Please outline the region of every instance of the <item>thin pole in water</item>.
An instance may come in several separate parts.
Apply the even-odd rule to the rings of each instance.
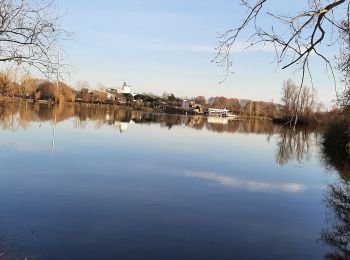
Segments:
[[[54,106],[54,123],[53,130],[52,147],[52,151],[51,153],[53,157],[54,155],[55,147],[55,143],[56,127],[56,120],[57,122],[56,113],[56,109]],[[59,72],[60,62],[60,53],[58,50],[58,54],[57,73],[56,92],[56,96],[58,95],[59,81],[59,76],[60,70]]]

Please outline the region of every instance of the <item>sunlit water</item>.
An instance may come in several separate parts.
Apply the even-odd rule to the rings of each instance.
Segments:
[[[1,245],[6,252],[22,259],[26,256],[42,259],[282,259],[321,259],[332,249],[319,239],[327,224],[327,208],[324,201],[328,185],[338,181],[339,173],[327,171],[321,159],[319,144],[319,131],[302,130],[293,136],[289,130],[266,121],[230,121],[226,119],[207,119],[203,117],[176,116],[125,112],[108,109],[63,107],[49,108],[22,104],[3,108],[1,113],[0,148],[1,173],[0,178],[0,233],[5,236]]]

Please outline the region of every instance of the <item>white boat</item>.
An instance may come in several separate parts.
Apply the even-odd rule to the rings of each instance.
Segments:
[[[206,116],[212,116],[227,117],[229,110],[228,111],[225,107],[225,109],[209,108],[208,108],[205,113]]]

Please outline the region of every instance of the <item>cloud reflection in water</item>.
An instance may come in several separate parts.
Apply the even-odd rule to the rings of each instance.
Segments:
[[[273,191],[296,192],[300,192],[305,190],[305,186],[295,183],[270,183],[258,181],[253,181],[241,179],[229,176],[220,175],[215,173],[209,172],[202,172],[186,171],[184,176],[190,177],[213,181],[218,183],[224,185],[245,189],[252,192]]]

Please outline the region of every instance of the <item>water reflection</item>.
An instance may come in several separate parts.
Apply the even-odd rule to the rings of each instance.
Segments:
[[[297,161],[300,163],[310,160],[311,156],[315,152],[313,149],[316,145],[320,138],[320,133],[316,129],[304,128],[300,128],[295,131],[287,127],[283,127],[279,132],[276,153],[276,162],[280,165],[284,165],[291,161]]]
[[[227,118],[206,118],[202,116],[188,116],[154,113],[149,113],[138,111],[122,110],[107,106],[93,106],[75,105],[71,104],[65,105],[61,104],[56,106],[44,104],[37,104],[22,103],[18,104],[10,103],[0,103],[0,125],[2,129],[7,130],[14,131],[28,128],[32,123],[37,122],[40,128],[42,122],[49,121],[53,123],[53,137],[52,146],[54,152],[55,140],[55,129],[56,125],[70,118],[74,118],[74,126],[78,128],[84,128],[91,123],[98,129],[105,125],[118,129],[120,133],[124,133],[128,131],[131,123],[147,125],[157,124],[162,128],[166,128],[170,130],[175,126],[179,126],[219,133],[262,134],[266,135],[267,142],[274,136],[277,138],[275,154],[275,159],[278,164],[282,166],[292,161],[296,161],[301,164],[310,160],[315,151],[321,136],[319,129],[311,128],[300,128],[295,131],[289,128],[278,125],[274,125],[268,120],[261,121],[253,120],[231,120]],[[347,169],[338,169],[350,176],[350,165],[344,165],[344,156],[339,153],[332,157],[324,157],[323,160],[333,160],[326,163],[325,165],[337,165],[334,167],[344,167]],[[332,151],[333,154],[337,151]]]
[[[303,191],[305,187],[301,184],[293,183],[269,183],[261,181],[255,181],[247,180],[230,176],[218,175],[220,174],[209,172],[195,172],[189,171],[184,174],[188,177],[198,178],[202,179],[209,180],[225,185],[239,188],[254,192],[272,191],[297,192]]]
[[[274,125],[268,120],[261,121],[255,120],[231,120],[227,118],[206,118],[202,116],[188,116],[165,114],[149,113],[138,111],[133,111],[116,109],[112,107],[104,106],[65,105],[52,106],[45,104],[39,104],[19,103],[21,104],[2,103],[0,106],[0,124],[2,129],[14,131],[27,128],[31,122],[38,122],[40,127],[41,122],[51,121],[55,125],[70,118],[75,118],[74,126],[78,128],[85,128],[89,123],[93,123],[96,128],[100,128],[105,125],[118,129],[120,133],[127,132],[131,123],[147,125],[153,124],[157,124],[162,128],[166,128],[170,130],[175,126],[179,126],[219,133],[261,134],[265,134],[268,142],[274,134],[278,140],[277,142],[275,155],[276,161],[279,165],[284,165],[291,161],[297,161],[300,163],[310,160],[311,156],[315,153],[314,149],[320,138],[320,133],[317,129],[311,128],[301,128],[293,131],[289,128],[278,125]]]
[[[346,151],[333,150],[327,147],[323,147],[322,155],[321,157],[325,166],[328,170],[338,172],[340,180],[328,185],[327,191],[325,197],[324,202],[328,209],[326,225],[321,234],[321,240],[326,244],[330,246],[331,250],[325,257],[329,259],[350,259],[350,156]]]
[[[312,241],[304,247],[313,247],[324,223],[314,227],[317,231],[303,234],[298,232],[308,228],[321,219],[324,206],[317,212],[317,203],[321,204],[322,189],[312,190],[314,186],[324,187],[322,171],[313,165],[309,175],[309,169],[296,169],[287,163],[296,161],[301,164],[314,158],[321,134],[317,129],[301,128],[294,132],[287,128],[273,125],[270,121],[236,120],[150,113],[138,111],[119,110],[108,106],[97,107],[76,105],[51,106],[43,104],[20,103],[16,104],[0,104],[0,127],[5,130],[14,131],[44,126],[52,126],[53,152],[55,147],[55,124],[59,129],[68,118],[75,128],[107,127],[116,131],[105,131],[109,139],[119,132],[125,134],[117,147],[107,142],[98,146],[79,136],[82,131],[68,132],[69,138],[59,141],[76,138],[75,143],[68,149],[77,149],[75,153],[59,155],[53,160],[45,160],[45,153],[32,155],[23,165],[33,163],[39,166],[30,174],[16,178],[17,174],[31,170],[17,165],[19,169],[8,166],[10,186],[6,182],[5,175],[2,190],[12,193],[5,188],[17,186],[24,177],[23,190],[32,187],[32,202],[42,198],[45,203],[46,193],[53,195],[46,205],[38,207],[32,214],[47,209],[46,214],[52,213],[51,203],[59,203],[64,193],[71,194],[57,208],[67,210],[64,203],[71,202],[69,210],[76,209],[85,198],[88,213],[76,212],[77,220],[74,225],[62,224],[58,228],[74,230],[82,218],[96,212],[96,219],[90,219],[91,223],[109,223],[97,212],[111,212],[110,225],[97,234],[105,235],[109,229],[115,232],[104,241],[112,241],[113,235],[119,232],[123,235],[133,234],[136,238],[141,233],[124,230],[120,223],[127,225],[133,217],[140,230],[144,230],[146,219],[136,217],[149,214],[149,234],[154,235],[155,230],[166,230],[165,234],[172,241],[174,233],[179,232],[177,241],[188,228],[197,227],[188,241],[191,245],[188,250],[202,250],[213,243],[208,235],[208,243],[203,243],[203,248],[193,246],[192,242],[207,236],[198,231],[203,230],[215,235],[215,227],[220,226],[221,230],[213,240],[228,244],[227,249],[236,243],[251,249],[250,243],[243,243],[241,237],[259,237],[255,246],[275,248],[275,243],[285,238],[280,245],[281,251],[285,250],[284,246],[296,242],[302,236],[297,248],[303,248],[305,237],[311,237]],[[349,156],[324,150],[320,156],[327,169],[339,172],[342,180],[328,185],[324,201],[329,211],[327,222],[320,239],[332,248],[326,256],[331,259],[349,259],[350,211],[350,163]],[[135,125],[155,125],[166,131],[160,131],[169,143],[163,146],[157,146],[158,139],[137,141],[151,151],[139,151],[139,145],[133,145],[132,138],[144,135],[150,127],[139,129],[143,133],[133,136]],[[193,143],[188,145],[195,138],[182,136],[182,127],[203,131]],[[196,226],[201,216],[209,216],[203,225]],[[58,168],[57,173],[45,174],[50,166]],[[173,220],[174,230],[166,220],[164,226],[159,226],[163,219]],[[270,239],[273,243],[264,245],[266,233],[271,235]],[[194,220],[181,222],[182,216],[190,217],[189,210]],[[208,149],[216,155],[222,152],[223,158],[215,155],[212,159],[207,153]],[[203,140],[208,137],[206,131],[213,133],[206,144],[202,146]],[[161,170],[149,169],[143,165],[165,167]],[[141,243],[165,240],[160,234],[161,239],[146,239]],[[88,163],[85,167],[77,162],[82,158]],[[83,234],[89,226],[90,222],[79,231]],[[116,197],[125,199],[125,203],[114,201]],[[310,220],[305,212],[310,209],[309,214],[315,213]],[[89,202],[96,198],[92,211]],[[172,166],[174,175],[166,176]],[[18,199],[20,207],[26,195]],[[15,195],[7,195],[6,199],[15,199]],[[141,165],[124,163],[132,160]],[[15,149],[30,149],[18,145]],[[168,130],[174,132],[172,136],[167,134]],[[241,138],[226,133],[239,134]],[[84,173],[84,178],[75,173]],[[212,213],[221,210],[221,215]],[[274,259],[282,259],[281,254]],[[57,137],[63,134],[58,130]],[[15,212],[12,216],[21,216]],[[256,144],[261,139],[264,143]],[[227,142],[229,137],[233,144]],[[214,225],[212,230],[206,228]],[[185,226],[178,228],[179,223]],[[95,166],[96,162],[103,166]],[[105,171],[109,174],[99,174]],[[72,239],[72,244],[78,239]],[[187,210],[181,211],[182,206]],[[156,217],[162,214],[163,218]]]
[[[37,122],[40,128],[42,122],[49,121],[53,123],[52,153],[54,153],[55,141],[56,125],[70,118],[74,118],[74,126],[78,128],[85,128],[88,124],[93,123],[94,127],[98,129],[105,125],[118,129],[120,133],[124,133],[128,131],[130,123],[148,125],[157,124],[162,128],[166,128],[170,130],[175,126],[187,127],[199,130],[205,130],[218,133],[265,134],[268,142],[274,135],[277,139],[275,158],[277,163],[282,166],[291,161],[296,161],[300,163],[310,160],[311,156],[315,153],[314,149],[320,138],[320,133],[317,129],[309,128],[301,128],[293,131],[289,128],[278,125],[274,125],[268,120],[261,121],[255,120],[231,120],[227,118],[206,118],[202,116],[188,116],[154,113],[149,113],[138,111],[122,110],[107,106],[89,106],[68,104],[68,105],[61,104],[56,106],[36,103],[37,104],[23,103],[18,104],[10,103],[0,103],[0,125],[2,129],[14,131],[28,128],[32,122]]]
[[[200,130],[205,129],[211,131],[220,133],[225,132],[250,134],[249,133],[272,135],[284,128],[280,126],[273,126],[270,121],[265,121],[247,120],[241,121],[218,118],[209,118],[208,120],[202,116],[186,116],[165,114],[149,113],[138,111],[121,110],[106,106],[94,106],[74,105],[70,104],[66,105],[51,106],[46,104],[36,104],[22,103],[18,104],[10,103],[0,103],[0,122],[2,129],[16,131],[14,130],[25,129],[29,126],[31,122],[39,122],[54,121],[56,116],[57,124],[70,118],[75,118],[75,127],[84,128],[89,122],[93,122],[96,128],[100,128],[104,125],[108,125],[116,127],[122,132],[128,130],[128,123],[145,124],[159,124],[161,127],[171,129],[175,126],[184,126]]]
[[[327,253],[325,257],[328,259],[350,259],[350,180],[343,180],[339,183],[329,185],[327,193],[325,199],[325,203],[329,211],[327,217],[326,226],[321,234],[321,240],[332,248],[331,252]]]

